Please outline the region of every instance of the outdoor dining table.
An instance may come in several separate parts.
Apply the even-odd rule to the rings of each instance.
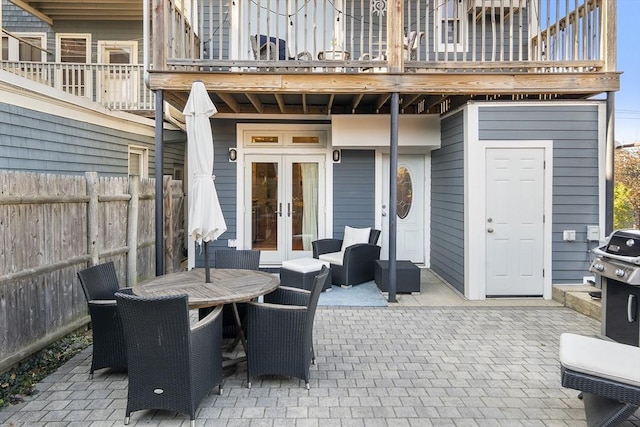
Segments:
[[[133,288],[133,294],[145,297],[179,295],[184,294],[188,295],[188,304],[191,309],[203,308],[226,304],[233,304],[235,319],[240,339],[246,354],[246,342],[237,308],[236,303],[249,301],[260,296],[267,294],[276,289],[280,283],[278,276],[270,273],[253,270],[235,269],[222,269],[214,268],[210,270],[210,283],[205,283],[205,269],[194,269],[187,271],[158,276],[143,282]]]

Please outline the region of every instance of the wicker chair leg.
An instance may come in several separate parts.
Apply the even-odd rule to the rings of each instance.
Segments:
[[[583,397],[586,419],[588,427],[600,427],[615,426],[625,420],[637,410],[638,406],[632,404],[620,402],[616,400],[584,392]]]
[[[124,424],[127,425],[129,425],[130,421],[130,417],[128,414],[125,418]]]

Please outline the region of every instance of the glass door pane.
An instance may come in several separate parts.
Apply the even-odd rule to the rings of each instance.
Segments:
[[[251,231],[252,249],[274,251],[278,251],[278,219],[281,214],[281,203],[278,197],[278,162],[251,162]]]
[[[293,162],[291,173],[292,177],[291,188],[292,197],[291,200],[291,210],[288,214],[291,218],[291,245],[292,251],[312,251],[311,242],[317,240],[318,232],[318,163],[307,163]]]

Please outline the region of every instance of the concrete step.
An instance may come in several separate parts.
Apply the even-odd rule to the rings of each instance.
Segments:
[[[552,289],[552,298],[565,306],[596,320],[601,321],[601,300],[592,298],[588,292],[595,292],[601,290],[593,285],[554,285]]]

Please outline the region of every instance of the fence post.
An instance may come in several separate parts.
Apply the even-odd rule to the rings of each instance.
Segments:
[[[172,177],[166,174],[163,178],[163,186],[164,208],[165,218],[164,222],[165,230],[165,268],[167,273],[170,273],[174,271],[174,253],[173,248],[174,244],[173,221],[173,205],[172,201],[173,197],[172,192]]]
[[[140,180],[138,176],[131,176],[129,179],[129,192],[131,197],[129,202],[127,224],[127,244],[129,248],[127,255],[127,287],[134,287],[137,283],[137,259],[138,237],[138,220],[140,188]]]
[[[87,250],[90,257],[90,265],[93,266],[99,264],[99,250],[100,248],[98,242],[99,237],[98,216],[98,176],[97,172],[85,172],[86,183],[87,187],[87,195],[89,196],[89,200],[87,210]]]

